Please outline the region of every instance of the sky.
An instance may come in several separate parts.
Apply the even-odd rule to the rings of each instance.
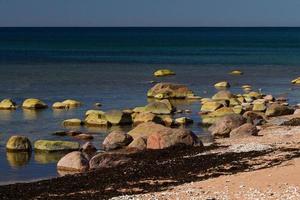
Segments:
[[[105,26],[144,26],[148,27],[159,26],[191,26],[195,27],[210,26],[216,27],[223,26],[300,26],[300,0],[0,0],[0,27],[6,27],[25,26],[52,27],[69,26],[73,27],[94,26],[100,27]]]

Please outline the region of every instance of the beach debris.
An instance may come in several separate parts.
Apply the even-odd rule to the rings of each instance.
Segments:
[[[27,137],[18,135],[15,135],[10,137],[6,144],[6,147],[7,151],[17,151],[30,152],[32,148],[30,140]]]
[[[242,144],[235,144],[231,146],[230,146],[228,151],[236,153],[242,153],[256,151],[262,152],[260,151],[266,151],[271,149],[273,148],[269,145],[257,143],[251,142],[252,143]]]
[[[158,70],[154,72],[154,76],[159,77],[165,76],[176,75],[175,72],[169,69],[161,69],[159,70]]]
[[[48,107],[47,104],[46,104],[42,101],[38,99],[32,98],[28,99],[27,99],[23,102],[22,107],[26,109],[44,109]]]

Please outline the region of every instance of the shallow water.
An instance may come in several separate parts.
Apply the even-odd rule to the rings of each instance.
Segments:
[[[131,108],[145,105],[148,101],[146,97],[147,90],[154,85],[150,81],[166,81],[187,84],[197,95],[208,97],[217,91],[212,87],[215,82],[223,80],[229,80],[232,86],[231,91],[239,93],[243,91],[239,87],[244,84],[251,84],[256,90],[261,88],[263,92],[287,96],[291,103],[298,103],[300,98],[299,88],[290,85],[290,80],[299,75],[299,67],[295,64],[300,64],[300,29],[170,29],[0,29],[0,99],[7,98],[12,98],[20,105],[24,99],[32,97],[41,99],[49,105],[56,101],[61,101],[69,98],[78,100],[84,103],[82,107],[63,111],[56,111],[49,109],[38,111],[31,111],[19,109],[12,111],[0,111],[0,184],[32,180],[57,176],[56,163],[62,155],[58,154],[23,154],[5,153],[5,143],[10,136],[16,134],[26,135],[33,141],[40,139],[76,140],[69,137],[53,136],[53,132],[66,129],[60,125],[64,119],[73,118],[83,118],[85,111],[89,109],[95,109],[94,104],[100,101],[103,105],[102,110]],[[190,128],[198,135],[204,135],[206,131],[196,124],[201,121],[197,113],[200,108],[199,102],[195,101],[175,101],[179,109],[190,109],[194,112],[188,116],[193,118],[195,122]],[[81,130],[95,133],[93,142],[99,149],[106,135],[110,130],[95,128],[86,129],[82,126]],[[156,78],[152,76],[153,70],[164,67],[172,69],[178,74],[172,77]],[[227,73],[233,69],[239,69],[244,72],[244,76],[231,76]]]

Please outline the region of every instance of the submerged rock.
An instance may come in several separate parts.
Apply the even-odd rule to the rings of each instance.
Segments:
[[[64,120],[62,124],[64,125],[62,126],[80,126],[84,123],[79,119],[73,118],[74,119],[70,119]]]
[[[30,140],[26,137],[25,136],[21,136],[15,135],[16,136],[11,136],[8,141],[7,140],[6,147],[7,151],[19,151],[28,152],[32,149]]]
[[[171,71],[173,70],[167,69],[161,69],[159,70],[158,70],[154,72],[154,76],[158,77],[165,76],[175,75],[175,72]]]
[[[129,135],[122,131],[113,131],[107,136],[103,142],[103,146],[105,150],[112,150],[124,147],[125,146],[126,146],[132,142],[133,138]]]
[[[42,101],[38,99],[32,98],[28,99],[27,99],[23,102],[22,107],[26,109],[43,109],[48,107],[47,104],[46,104]]]
[[[230,91],[224,90],[222,90],[218,92],[214,95],[213,95],[212,99],[215,100],[230,100],[230,99],[235,97]]]
[[[79,151],[76,151],[69,153],[62,158],[61,158],[57,164],[57,168],[58,170],[69,171],[74,171],[83,172],[88,170],[89,168],[89,162],[83,154],[83,153]]]
[[[62,103],[66,105],[71,108],[76,107],[78,107],[82,105],[82,103],[76,100],[70,99],[68,99],[62,102]]]
[[[16,103],[10,99],[5,99],[1,101],[0,104],[0,109],[8,110],[12,109],[16,109]]]
[[[34,144],[34,149],[40,151],[70,151],[77,150],[80,148],[80,144],[78,142],[62,141],[43,140],[42,140],[37,140]]]
[[[150,112],[154,114],[171,114],[173,112],[173,108],[170,102],[166,99],[161,101],[156,102],[152,102],[145,106],[145,107],[144,111],[146,112]]]
[[[166,98],[164,99],[174,98],[174,99],[178,98],[182,99],[187,98],[190,96],[195,96],[194,94],[187,86],[178,84],[168,83],[159,83],[154,86],[147,92],[147,96],[150,98],[157,98],[161,99]]]
[[[242,71],[238,70],[234,70],[229,73],[232,75],[242,75],[244,73]]]
[[[246,123],[246,119],[241,116],[237,114],[229,114],[231,115],[227,115],[217,120],[209,129],[209,130],[214,137],[229,137],[230,132],[234,129],[238,127],[239,127],[245,123]]]

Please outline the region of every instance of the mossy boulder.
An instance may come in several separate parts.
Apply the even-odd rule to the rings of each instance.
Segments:
[[[298,77],[296,78],[290,82],[293,84],[300,84],[300,77]]]
[[[21,136],[15,135],[17,136],[11,136],[8,141],[7,140],[6,147],[7,151],[19,151],[28,152],[32,149],[30,140],[26,137],[25,136]]]
[[[193,120],[187,117],[179,117],[181,118],[176,118],[175,121],[175,123],[179,125],[183,125],[192,124],[193,122]]]
[[[143,112],[141,113],[136,113],[135,117],[133,119],[134,124],[136,125],[146,122],[150,122],[161,123],[159,124],[163,123],[162,119],[156,115],[152,113],[149,112],[145,113],[147,112]]]
[[[42,101],[38,99],[32,98],[28,99],[27,99],[23,102],[22,107],[26,109],[43,109],[48,107],[47,104],[46,104]]]
[[[108,126],[110,124],[106,118],[104,112],[96,112],[92,111],[94,112],[88,112],[86,113],[86,117],[84,121],[85,125],[90,126]]]
[[[85,116],[87,116],[91,114],[95,114],[102,115],[104,116],[105,112],[100,110],[87,110],[85,114]]]
[[[110,110],[112,111],[105,112],[105,119],[110,123],[114,125],[119,125],[132,124],[132,117],[130,113],[126,113],[122,111],[118,110]]]
[[[171,114],[173,111],[173,107],[170,102],[166,99],[161,101],[156,102],[152,102],[145,106],[145,107],[144,111],[146,112],[150,112],[154,114]]]
[[[12,109],[16,109],[16,103],[10,99],[5,99],[1,101],[0,104],[0,109],[4,109],[7,110]]]
[[[202,104],[201,109],[201,111],[206,112],[211,112],[216,110],[224,106],[220,103],[215,101],[206,101]]]
[[[224,90],[222,90],[218,92],[214,95],[212,97],[213,100],[230,100],[230,99],[235,97],[235,95],[233,95],[230,91]]]
[[[68,100],[64,100],[62,103],[66,105],[71,108],[74,107],[78,107],[82,105],[82,103],[76,100],[70,99],[66,99]]]
[[[157,95],[161,96],[160,97],[159,99],[165,98],[168,99],[174,98],[175,99],[182,99],[187,98],[191,96],[195,96],[194,94],[187,86],[179,84],[169,83],[158,83],[150,89],[147,93],[147,97],[152,98],[157,98]]]
[[[232,108],[228,107],[223,107],[215,111],[205,115],[201,115],[202,119],[202,123],[205,124],[212,124],[218,119],[226,115],[235,114],[234,110]]]
[[[38,151],[74,151],[79,149],[80,148],[80,144],[77,142],[63,141],[45,140],[36,140],[34,144],[34,149]]]
[[[69,106],[61,102],[55,102],[52,106],[53,109],[68,109],[69,107]]]
[[[253,111],[263,112],[265,111],[267,107],[266,106],[265,100],[262,100],[260,99],[253,102]]]
[[[166,76],[175,75],[175,72],[169,69],[161,69],[159,70],[158,70],[154,72],[154,76],[159,77]]]

